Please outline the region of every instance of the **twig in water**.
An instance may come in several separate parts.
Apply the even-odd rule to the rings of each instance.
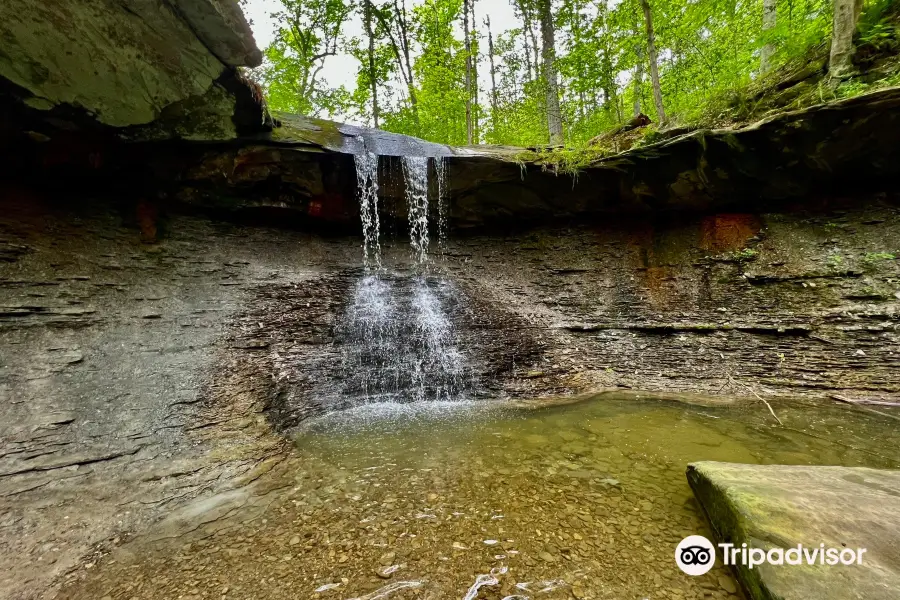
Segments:
[[[744,385],[754,396],[765,404],[771,414],[778,423],[779,425],[784,426],[783,422],[780,419],[774,411],[770,403],[760,396],[752,387],[748,385]],[[734,381],[729,372],[727,375],[729,380],[736,385],[741,385]]]
[[[856,404],[875,405],[893,407],[900,407],[900,402],[894,401],[881,400],[870,398],[862,398],[854,399],[844,396],[833,394],[831,398],[847,403]]]

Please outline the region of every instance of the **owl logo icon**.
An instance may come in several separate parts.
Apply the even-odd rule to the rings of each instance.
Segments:
[[[707,573],[715,564],[715,549],[713,544],[707,538],[697,535],[693,535],[687,537],[680,542],[676,548],[675,553],[675,557],[676,563],[681,570],[688,575],[697,576]]]

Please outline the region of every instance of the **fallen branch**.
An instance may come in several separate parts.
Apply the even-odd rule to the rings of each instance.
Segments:
[[[867,405],[874,405],[894,407],[900,407],[900,402],[892,401],[879,400],[868,398],[853,399],[848,397],[835,394],[833,393],[832,398],[842,402],[858,405],[862,404]]]
[[[836,400],[852,405],[863,411],[892,419],[900,421],[900,415],[897,415],[888,413],[863,406],[865,404],[876,404],[886,406],[900,406],[900,403],[895,403],[883,401],[876,401],[872,400],[866,401],[856,400],[846,397],[834,394],[830,396]]]

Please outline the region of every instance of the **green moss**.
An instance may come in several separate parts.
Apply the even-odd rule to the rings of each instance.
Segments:
[[[867,270],[874,270],[879,263],[896,259],[896,255],[894,253],[884,252],[866,252],[861,259],[862,266]]]
[[[892,253],[884,252],[869,252],[864,255],[863,260],[865,262],[873,263],[885,260],[892,260],[896,259],[896,255]]]
[[[731,255],[733,259],[740,261],[748,261],[753,260],[757,257],[759,253],[757,249],[751,248],[745,248],[738,251],[736,251]]]
[[[328,120],[307,117],[285,113],[277,113],[273,115],[281,122],[281,126],[274,128],[270,135],[272,140],[288,143],[305,143],[336,150],[342,148],[344,143],[344,135],[338,130],[339,124]]]
[[[575,178],[582,170],[590,166],[600,159],[615,154],[612,150],[598,146],[589,146],[584,148],[551,148],[534,151],[529,150],[516,155],[514,159],[520,165],[529,163],[540,166],[542,170],[558,174],[567,174]]]

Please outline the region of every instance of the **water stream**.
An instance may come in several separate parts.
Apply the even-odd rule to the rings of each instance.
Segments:
[[[364,276],[357,282],[352,294],[352,302],[336,330],[337,340],[343,348],[344,396],[364,398],[365,402],[411,402],[431,400],[455,400],[465,397],[469,381],[467,362],[458,346],[450,315],[455,298],[453,284],[443,279],[421,275],[412,276],[380,274]]]
[[[110,597],[155,600],[202,597],[251,599],[348,598],[435,599],[500,598],[641,600],[648,598],[737,600],[740,596],[728,571],[720,565],[701,577],[687,577],[672,560],[675,544],[688,534],[711,535],[683,475],[689,461],[714,460],[761,464],[833,464],[895,468],[900,462],[900,433],[888,421],[843,405],[777,404],[784,427],[777,426],[762,403],[739,407],[704,407],[607,395],[594,401],[537,410],[508,409],[489,402],[438,402],[370,404],[308,422],[296,436],[297,457],[266,482],[267,496],[247,501],[227,516],[198,523],[189,535],[148,543],[106,566],[87,583],[64,590],[63,597],[82,600]]]
[[[406,195],[410,237],[414,260],[420,266],[424,266],[428,258],[429,240],[428,163],[429,159],[424,157],[403,156],[401,160],[406,186]]]
[[[354,156],[356,171],[363,239],[363,260],[364,266],[367,271],[373,268],[377,269],[381,267],[380,226],[380,219],[378,203],[378,155],[367,151]]]
[[[441,157],[435,159],[435,183],[437,203],[437,226],[439,251],[443,256],[445,241],[448,233],[449,223],[450,196],[449,171],[446,158]]]

